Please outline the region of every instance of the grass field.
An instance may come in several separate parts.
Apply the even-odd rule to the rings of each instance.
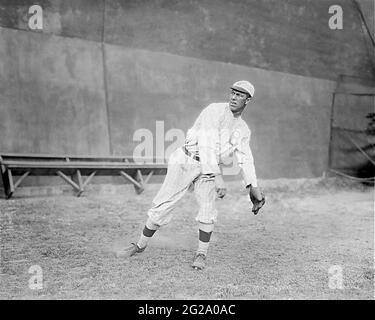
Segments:
[[[262,182],[267,196],[267,204],[258,216],[252,215],[246,194],[238,183],[228,182],[229,194],[222,200],[218,200],[219,219],[213,234],[206,269],[202,271],[193,270],[190,266],[197,244],[196,203],[192,193],[187,194],[175,212],[174,218],[170,224],[157,232],[145,252],[130,259],[116,258],[113,253],[124,245],[137,239],[146,218],[146,212],[159,186],[151,185],[143,194],[136,196],[131,186],[116,194],[99,194],[89,193],[80,198],[72,196],[37,197],[8,200],[0,199],[1,221],[1,252],[0,299],[374,299],[374,188],[345,183],[341,180],[330,179],[326,180],[283,180]],[[29,288],[30,266],[41,266],[43,280],[41,289],[33,290]],[[332,270],[342,270],[342,287],[333,281],[339,275]]]

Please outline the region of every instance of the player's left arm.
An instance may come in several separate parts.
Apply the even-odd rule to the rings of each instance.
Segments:
[[[247,128],[242,130],[241,135],[241,139],[239,144],[235,151],[235,153],[239,166],[241,169],[241,173],[247,189],[249,190],[249,195],[251,199],[255,199],[260,202],[264,197],[258,185],[256,171],[254,162],[254,158],[251,149],[250,144],[251,132],[249,128]]]
[[[256,187],[258,186],[257,182],[257,178],[254,161],[253,155],[250,146],[250,141],[251,133],[250,129],[246,128],[239,131],[240,136],[240,140],[236,148],[234,153],[237,159],[239,166],[241,169],[241,174],[247,188],[251,185],[251,186]]]

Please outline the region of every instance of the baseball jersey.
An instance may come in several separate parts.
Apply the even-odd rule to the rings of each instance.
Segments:
[[[250,142],[251,132],[245,121],[240,117],[234,117],[228,103],[212,103],[203,110],[196,120],[192,128],[188,130],[185,143],[185,147],[191,152],[200,156],[201,174],[213,174],[217,175],[221,173],[219,165],[221,164],[223,159],[234,154],[241,169],[241,173],[246,186],[251,185],[257,187],[257,179],[255,169],[253,156],[250,147]]]

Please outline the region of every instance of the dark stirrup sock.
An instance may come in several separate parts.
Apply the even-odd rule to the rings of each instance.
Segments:
[[[210,240],[210,236],[211,238],[212,231],[210,232],[206,232],[200,229],[199,230],[199,240],[203,242],[209,242]]]
[[[199,230],[199,241],[198,248],[196,253],[198,254],[202,254],[206,256],[207,254],[210,242],[209,243],[212,232],[206,232],[200,229]]]
[[[146,223],[138,241],[137,244],[139,248],[145,248],[147,245],[149,241],[157,230],[158,230],[160,226],[155,224],[149,219],[146,222]]]
[[[144,226],[143,233],[144,236],[147,237],[152,237],[157,230],[152,230],[148,228],[146,227],[148,226]]]

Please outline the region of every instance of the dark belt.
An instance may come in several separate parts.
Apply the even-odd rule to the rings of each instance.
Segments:
[[[186,155],[193,158],[194,160],[199,161],[200,161],[200,157],[198,155],[194,154],[188,150],[187,149],[184,145],[182,148],[182,149]]]

